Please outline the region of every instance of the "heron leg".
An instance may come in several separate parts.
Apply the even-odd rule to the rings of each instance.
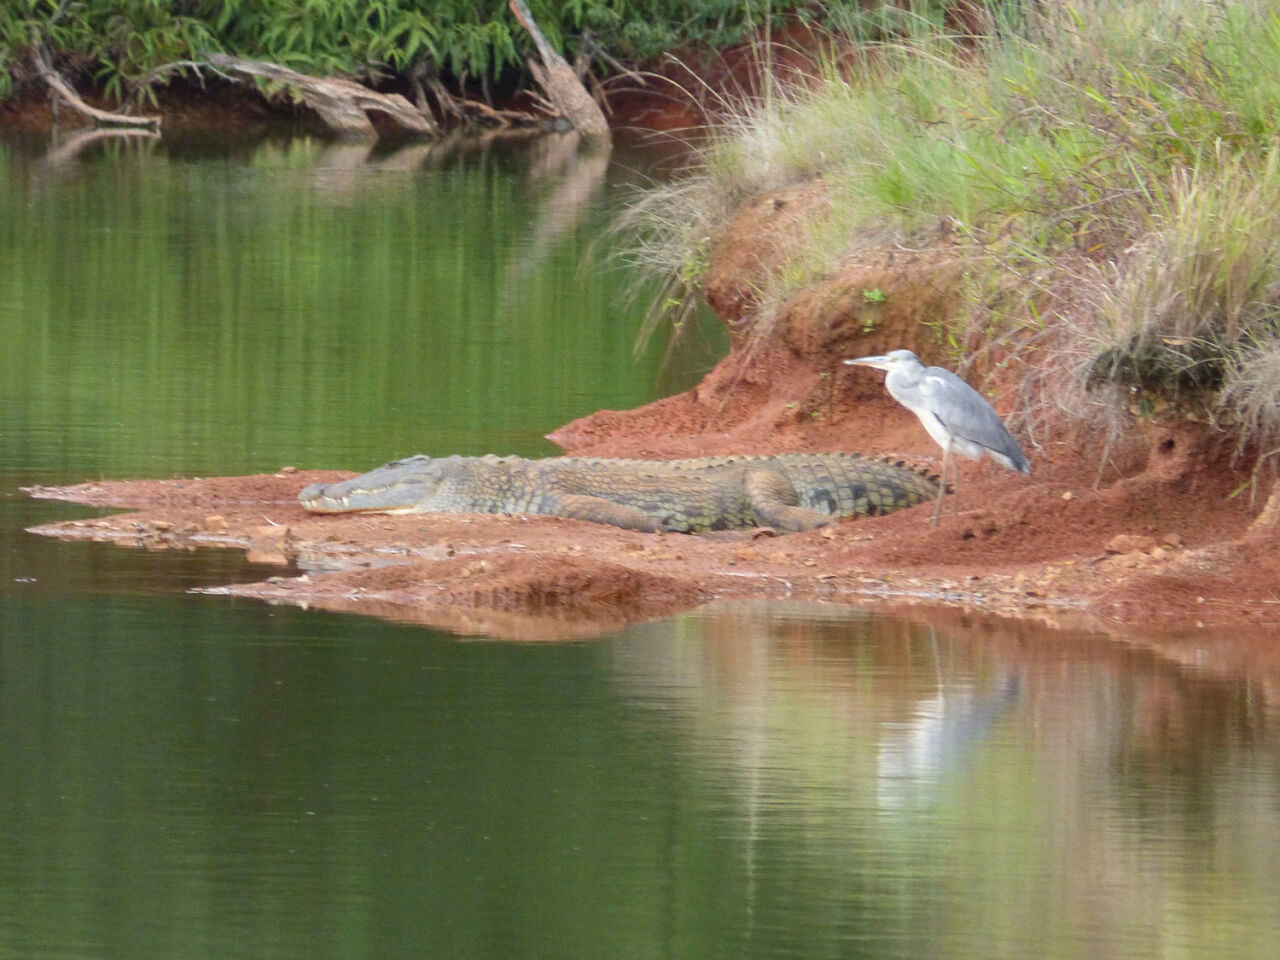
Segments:
[[[936,527],[940,518],[943,500],[946,490],[947,469],[949,462],[951,451],[951,445],[947,443],[944,447],[944,457],[939,487],[938,498],[936,504],[935,513],[932,520],[931,526]]]

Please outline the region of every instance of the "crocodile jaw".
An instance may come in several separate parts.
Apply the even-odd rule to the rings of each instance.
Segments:
[[[387,514],[416,512],[414,501],[407,502],[403,493],[399,497],[394,487],[377,491],[353,489],[339,495],[330,491],[339,484],[314,483],[303,489],[298,496],[303,507],[312,513],[352,513],[375,512]],[[351,505],[351,498],[358,495],[360,501],[358,505]]]

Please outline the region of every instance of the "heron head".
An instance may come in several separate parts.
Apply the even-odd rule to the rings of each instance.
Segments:
[[[843,360],[845,364],[867,366],[887,371],[923,365],[915,353],[906,349],[896,349],[882,355],[874,355]]]

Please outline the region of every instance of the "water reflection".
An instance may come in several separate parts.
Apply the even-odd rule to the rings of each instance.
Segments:
[[[43,159],[44,166],[54,169],[79,161],[88,153],[103,146],[109,142],[130,143],[134,144],[160,140],[160,134],[149,130],[121,128],[84,128],[56,137]]]
[[[1169,954],[1262,957],[1280,927],[1275,905],[1280,880],[1269,865],[1280,852],[1280,801],[1274,711],[1258,701],[1250,678],[1212,675],[1092,636],[1042,635],[1032,629],[943,613],[936,624],[892,623],[817,607],[690,614],[676,630],[644,647],[615,650],[619,683],[629,696],[674,717],[707,775],[731,782],[743,874],[739,880],[752,927],[744,952],[769,955],[782,931],[823,930],[806,945],[821,954],[864,951],[873,956],[1160,956]],[[779,879],[805,889],[806,897],[789,897]]]
[[[44,469],[40,482],[91,477],[274,470],[287,463],[361,469],[410,453],[554,453],[541,434],[595,409],[631,407],[693,383],[723,349],[723,331],[708,322],[677,361],[664,369],[659,344],[637,359],[632,348],[644,304],[623,302],[628,278],[609,268],[610,249],[597,240],[617,201],[607,190],[635,177],[625,156],[578,150],[572,137],[555,136],[507,150],[459,139],[386,148],[302,139],[223,144],[221,154],[173,141],[96,141],[69,160],[55,147],[37,154],[0,141],[0,248],[8,265],[0,280],[0,431],[10,449],[0,464]]]
[[[1270,956],[1277,928],[1280,787],[1273,715],[1248,700],[1248,679],[1214,677],[1091,637],[1051,637],[989,621],[909,623],[826,606],[707,610],[591,643],[547,646],[458,641],[409,627],[218,601],[14,593],[0,608],[0,830],[0,891],[0,922],[30,956],[220,952],[234,940],[259,957],[379,955],[766,957]]]
[[[877,793],[880,807],[889,809],[931,801],[946,779],[960,775],[970,762],[972,753],[991,738],[993,727],[1017,701],[1021,682],[1015,673],[1001,678],[992,690],[976,690],[968,683],[950,684],[939,675],[937,694],[916,703],[910,721],[888,724],[880,740],[877,753]]]

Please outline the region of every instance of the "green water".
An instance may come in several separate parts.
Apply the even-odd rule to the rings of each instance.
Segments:
[[[483,151],[413,148],[383,156],[355,148],[297,140],[194,155],[155,146],[110,144],[65,163],[0,147],[0,337],[0,420],[7,466],[70,477],[278,469],[279,465],[369,467],[406,452],[552,454],[540,435],[600,406],[630,407],[654,398],[660,379],[661,341],[637,361],[632,352],[644,302],[627,303],[628,273],[600,241],[609,202],[589,189],[611,184],[607,157],[570,157],[567,168],[548,164],[545,147]],[[705,341],[682,353],[684,367],[661,371],[666,389],[684,388],[716,357]],[[634,180],[621,159],[612,180]],[[572,207],[574,187],[587,193],[585,205]]]
[[[0,140],[0,958],[136,957],[769,958],[1274,957],[1280,932],[1280,744],[1270,691],[1245,676],[1211,674],[1107,641],[953,617],[946,627],[812,606],[707,609],[590,642],[530,645],[451,637],[420,628],[187,593],[188,588],[267,576],[230,552],[156,553],[34,538],[23,527],[90,511],[21,496],[18,485],[111,477],[274,470],[283,464],[364,468],[406,453],[552,452],[544,432],[599,407],[630,407],[694,381],[723,344],[697,329],[670,365],[631,350],[640,308],[625,301],[626,273],[610,267],[603,224],[649,159],[620,150],[609,162],[567,160],[546,146],[362,154],[306,141],[96,146],[76,155]]]

